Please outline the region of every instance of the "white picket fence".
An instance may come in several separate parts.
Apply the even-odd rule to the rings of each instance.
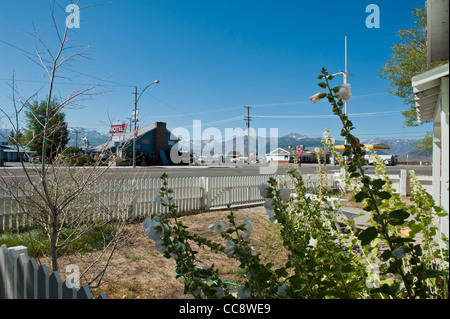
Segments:
[[[401,196],[405,196],[409,194],[410,190],[410,179],[409,174],[406,169],[402,169],[399,174],[388,174],[387,176],[392,183],[392,187],[396,193],[400,194]],[[430,194],[432,194],[432,176],[423,176],[417,175],[416,177],[424,189]],[[340,173],[334,173],[334,180],[336,184],[339,188],[343,188],[344,184],[339,178]],[[373,174],[368,174],[368,176],[373,179],[377,178],[377,176]]]
[[[36,261],[28,258],[26,253],[17,253],[15,248],[9,248],[5,245],[0,246],[0,299],[93,299],[93,296],[88,286],[84,285],[78,289],[75,286],[72,278],[68,278],[63,282],[57,270],[50,273],[46,265],[42,265],[38,267]],[[106,295],[102,294],[96,299],[107,299]]]
[[[260,196],[259,185],[275,175],[257,175],[252,176],[202,177],[190,177],[168,178],[168,186],[175,191],[172,195],[180,213],[185,213],[199,211],[206,211],[216,208],[230,208],[253,203],[261,203],[265,200]],[[128,218],[134,218],[138,219],[153,215],[159,215],[167,212],[167,208],[155,201],[156,189],[162,187],[162,180],[158,178],[134,178],[119,180],[98,180],[84,192],[94,194],[99,207],[111,207],[129,202],[127,209]],[[0,232],[9,229],[17,229],[30,223],[17,203],[9,194],[0,190]],[[402,170],[399,175],[389,175],[395,189],[402,195],[406,195],[409,191],[409,179],[406,170]],[[304,174],[303,178],[306,186],[313,192],[319,186],[319,178],[317,174]],[[329,188],[336,189],[342,186],[339,181],[338,174],[327,174],[327,184]],[[431,192],[431,176],[418,176],[419,180],[427,191]],[[292,188],[292,182],[289,176],[277,176],[278,179],[286,181],[288,187]],[[103,218],[114,218],[114,212]]]

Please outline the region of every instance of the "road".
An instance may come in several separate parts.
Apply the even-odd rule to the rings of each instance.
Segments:
[[[167,173],[171,177],[186,177],[203,176],[207,177],[224,176],[252,176],[261,174],[261,168],[269,166],[266,164],[230,164],[226,163],[220,165],[216,164],[209,166],[163,166],[137,167],[134,169],[131,167],[112,167],[103,174],[103,178],[110,179],[123,179],[136,177],[143,178],[159,178],[163,173]],[[417,175],[431,176],[432,172],[431,166],[402,166],[386,167],[388,174],[399,174],[401,169],[414,170]],[[8,168],[0,168],[0,175],[6,180],[13,177],[22,180],[26,180],[26,175],[21,167],[10,167]],[[301,164],[300,171],[304,174],[312,174],[317,172],[317,164]],[[276,173],[284,176],[289,165],[294,166],[293,164],[279,164],[277,168]],[[331,173],[339,171],[339,167],[327,165],[327,172]],[[367,173],[371,174],[375,171],[373,166],[367,166]],[[31,171],[32,175],[36,176],[35,172]],[[79,170],[84,168],[75,168]]]

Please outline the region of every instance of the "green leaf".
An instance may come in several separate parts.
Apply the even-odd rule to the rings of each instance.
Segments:
[[[402,209],[398,209],[400,210],[395,210],[389,213],[389,222],[390,224],[395,226],[398,225],[402,225],[405,221],[410,215],[409,213]]]
[[[445,271],[441,271],[433,269],[429,269],[425,271],[426,275],[426,278],[432,278],[440,276],[448,276],[449,274],[449,273]]]
[[[402,244],[410,242],[414,242],[414,239],[410,238],[406,238],[398,237],[390,241],[393,243],[396,244]]]
[[[318,86],[324,89],[327,87],[327,84],[323,82],[319,82],[321,83],[318,83]]]
[[[386,250],[381,254],[380,258],[384,261],[385,261],[389,260],[392,256],[392,255],[391,251],[387,250]]]
[[[378,236],[378,233],[376,228],[374,227],[370,227],[358,234],[358,239],[360,240],[362,245],[366,245],[370,244],[370,242]]]
[[[382,199],[388,199],[392,197],[392,196],[389,192],[385,191],[381,191],[383,192],[380,192],[377,194],[379,198],[380,197]]]
[[[374,188],[379,189],[383,188],[382,187],[386,182],[384,180],[380,179],[376,179],[372,181],[372,186],[373,184]]]
[[[281,269],[277,269],[275,272],[275,274],[279,277],[287,277],[288,275],[288,273],[285,268],[279,268]]]
[[[350,178],[356,178],[360,177],[361,174],[357,172],[353,172],[350,176]]]
[[[360,202],[366,198],[368,197],[366,193],[363,191],[361,191],[357,193],[354,197],[356,202]]]
[[[410,215],[409,213],[402,209],[397,209],[399,210],[395,210],[389,213],[389,215],[391,218],[402,219],[407,219]]]
[[[387,294],[393,296],[395,296],[395,292],[393,292],[391,286],[387,285],[388,284],[384,284],[379,288],[378,288],[371,290],[371,292],[375,292]]]

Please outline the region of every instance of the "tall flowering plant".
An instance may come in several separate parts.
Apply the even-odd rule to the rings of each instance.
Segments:
[[[370,213],[371,226],[361,232],[358,236],[361,246],[366,248],[375,246],[372,255],[378,254],[382,273],[389,279],[381,287],[371,290],[396,298],[402,297],[409,298],[428,298],[448,296],[448,251],[440,247],[441,240],[448,244],[448,238],[442,238],[438,232],[434,222],[436,218],[449,215],[440,207],[436,206],[430,195],[425,192],[419,183],[414,183],[412,200],[419,205],[406,206],[394,192],[386,175],[383,162],[378,158],[376,163],[378,178],[372,179],[366,174],[365,161],[365,152],[358,138],[352,134],[354,127],[347,115],[343,113],[344,100],[351,98],[350,87],[341,86],[333,88],[330,84],[333,78],[324,67],[317,79],[322,80],[317,84],[326,91],[319,94],[322,98],[327,98],[332,107],[333,113],[339,117],[343,126],[341,134],[347,142],[342,156],[353,156],[353,162],[347,167],[351,179],[356,179],[361,183],[361,187],[354,195],[354,200],[364,204],[364,210]],[[388,248],[380,252],[376,247],[380,241]],[[421,214],[416,214],[423,201],[427,204]],[[424,240],[421,244],[420,237]]]
[[[289,254],[283,266],[277,268],[271,263],[263,263],[260,255],[250,243],[254,224],[247,218],[239,226],[232,211],[227,217],[230,227],[226,227],[222,220],[210,225],[208,230],[216,232],[225,240],[226,245],[213,242],[189,231],[180,220],[173,198],[173,191],[169,188],[166,173],[162,177],[164,184],[158,191],[155,199],[169,210],[169,215],[162,217],[156,216],[146,219],[143,224],[145,232],[155,244],[155,248],[167,257],[176,259],[176,275],[184,281],[185,293],[198,298],[318,298],[448,298],[448,249],[441,247],[434,219],[446,215],[423,189],[417,181],[413,183],[412,199],[418,204],[407,207],[395,193],[385,171],[384,163],[378,158],[375,162],[377,178],[371,179],[365,172],[364,152],[358,139],[352,135],[353,124],[342,111],[344,101],[351,98],[350,86],[331,87],[330,82],[334,77],[322,68],[319,86],[326,91],[310,97],[313,103],[327,97],[334,113],[341,119],[343,126],[340,134],[348,141],[342,156],[353,156],[353,162],[349,165],[340,161],[346,172],[345,179],[358,186],[352,188],[354,201],[365,203],[364,209],[370,216],[369,227],[359,231],[352,222],[342,218],[339,202],[331,201],[327,196],[326,188],[321,185],[318,194],[310,194],[297,167],[286,170],[293,186],[274,176],[260,186],[260,194],[264,201],[268,219],[280,226],[280,239]],[[196,246],[209,248],[213,253],[220,253],[239,262],[240,273],[244,274],[243,282],[234,293],[230,286],[235,284],[221,280],[219,270],[212,265],[199,267]],[[324,142],[332,152],[337,152],[327,131]],[[422,244],[416,241],[419,236],[423,238]],[[380,250],[380,243],[386,248]]]

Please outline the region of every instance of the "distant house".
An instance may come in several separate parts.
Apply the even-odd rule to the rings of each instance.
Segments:
[[[428,70],[412,77],[412,83],[416,106],[417,119],[419,123],[433,121],[432,172],[433,179],[432,186],[432,195],[437,205],[449,212],[449,108],[449,63],[431,69],[431,63],[437,61],[444,61],[449,59],[449,1],[427,1],[427,50]],[[448,239],[449,233],[449,222],[448,217],[440,218],[440,232],[444,233]]]
[[[310,149],[302,148],[302,156],[298,157],[296,148],[289,147],[285,148],[278,148],[272,151],[266,155],[266,161],[274,163],[293,163],[295,159],[301,163],[317,163],[317,158],[318,154],[314,150]],[[326,154],[327,164],[329,161],[329,153]],[[323,154],[319,154],[321,158],[322,164],[324,155]]]
[[[144,162],[147,164],[162,164],[167,165],[172,163],[170,151],[174,148],[178,151],[178,137],[172,134],[166,127],[166,123],[162,122],[156,122],[154,126],[145,126],[137,129],[136,139],[135,146],[136,144],[137,163]],[[134,134],[132,132],[114,136],[111,141],[95,147],[90,150],[97,154],[108,152],[130,160],[132,160],[133,152],[133,146]]]
[[[291,149],[287,148],[277,148],[266,154],[266,162],[271,163],[290,163],[291,157],[292,156]]]
[[[238,151],[230,151],[226,156],[225,161],[228,162],[236,162],[240,160],[244,156]]]
[[[9,145],[4,141],[0,141],[0,166],[3,166],[5,162],[18,162],[21,160],[27,161],[31,155],[31,151],[27,150],[22,147],[20,147],[18,152],[17,146]]]

